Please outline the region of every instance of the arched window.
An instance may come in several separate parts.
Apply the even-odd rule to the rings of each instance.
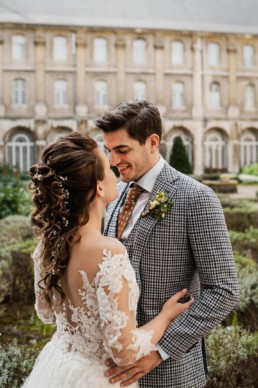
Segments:
[[[256,101],[255,90],[255,86],[251,84],[250,84],[246,86],[244,92],[244,109],[247,110],[252,110],[256,109]]]
[[[56,106],[66,106],[67,104],[67,81],[65,80],[56,80],[54,84],[54,102]]]
[[[138,65],[142,65],[146,63],[146,42],[144,39],[138,38],[133,41],[133,60],[134,64]]]
[[[219,44],[215,43],[209,43],[208,48],[208,64],[211,66],[219,66],[220,64],[220,48]]]
[[[185,98],[184,93],[185,95],[184,88],[184,83],[180,82],[174,82],[172,86],[172,107],[176,109],[180,108],[184,108],[185,104]]]
[[[249,132],[243,135],[240,139],[240,167],[254,163],[258,163],[258,138],[253,133]]]
[[[209,92],[209,98],[208,103],[209,101],[209,107],[212,109],[220,109],[221,107],[221,97],[220,84],[216,82],[212,82],[210,85]]]
[[[105,63],[107,60],[107,43],[106,39],[102,38],[96,38],[94,39],[93,48],[93,58],[95,63]]]
[[[26,40],[24,35],[13,35],[12,38],[12,59],[15,61],[20,60],[24,60],[25,58],[25,50]]]
[[[146,100],[146,83],[141,81],[138,81],[134,83],[134,99],[141,100]]]
[[[193,162],[193,141],[192,137],[187,134],[182,130],[174,130],[167,142],[167,160],[168,160],[171,154],[171,153],[175,138],[180,136],[181,137],[186,150],[187,156],[188,154],[188,159],[191,165]]]
[[[101,106],[106,105],[107,105],[108,101],[108,97],[107,82],[105,81],[96,81],[95,84],[95,105]]]
[[[66,61],[67,59],[67,38],[63,36],[55,36],[54,39],[53,52],[53,56],[55,61]]]
[[[17,132],[11,136],[7,143],[7,159],[8,163],[11,167],[19,169],[21,171],[28,171],[31,165],[35,163],[35,143],[29,135],[24,132]]]
[[[183,42],[179,41],[174,41],[173,43],[172,41],[171,59],[171,63],[176,65],[180,65],[184,63],[184,46]]]
[[[226,142],[221,133],[216,131],[211,133],[207,135],[205,141],[204,140],[205,168],[206,168],[214,170],[219,170],[226,169],[227,167],[227,153]]]
[[[13,82],[12,99],[12,103],[15,105],[26,105],[26,81],[23,79],[15,79]]]
[[[251,45],[244,45],[243,48],[243,65],[246,67],[253,67],[255,64],[255,56],[254,47]]]

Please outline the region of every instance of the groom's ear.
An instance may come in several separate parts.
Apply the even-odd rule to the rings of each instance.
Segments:
[[[150,140],[151,152],[155,152],[159,147],[160,138],[159,137],[157,134],[153,134],[150,136]]]

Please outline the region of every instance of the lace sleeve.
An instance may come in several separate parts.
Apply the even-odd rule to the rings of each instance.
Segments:
[[[104,251],[104,257],[102,263],[99,265],[100,269],[95,280],[96,291],[99,309],[101,324],[104,336],[104,343],[106,350],[114,361],[119,365],[128,365],[148,354],[157,348],[152,343],[152,331],[147,331],[137,328],[136,315],[136,311],[139,294],[139,290],[136,281],[134,271],[128,258],[127,253],[111,255],[111,252]]]
[[[43,294],[42,289],[38,286],[38,282],[39,282],[41,278],[40,261],[40,242],[32,255],[32,257],[34,264],[34,278],[35,302],[35,308],[37,315],[41,321],[48,324],[55,323],[55,316],[52,310],[47,304],[43,296]]]

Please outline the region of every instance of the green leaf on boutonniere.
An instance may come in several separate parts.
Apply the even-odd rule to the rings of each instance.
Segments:
[[[166,197],[165,193],[160,191],[161,192],[158,192],[154,199],[154,200],[148,202],[148,209],[141,214],[142,218],[148,215],[149,214],[158,219],[161,219],[165,217],[166,213],[168,213],[173,205],[174,203],[170,198]]]

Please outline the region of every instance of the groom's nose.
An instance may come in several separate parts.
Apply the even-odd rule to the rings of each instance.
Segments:
[[[116,154],[111,151],[110,156],[110,163],[112,166],[116,166],[121,160],[120,156]]]

